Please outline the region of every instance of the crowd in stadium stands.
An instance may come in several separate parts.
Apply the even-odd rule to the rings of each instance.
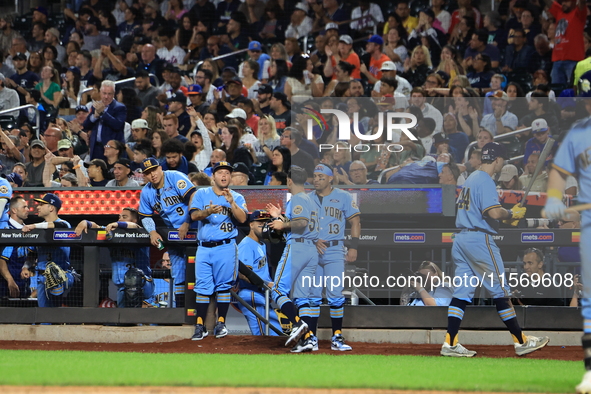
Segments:
[[[133,187],[144,184],[140,163],[148,157],[156,157],[165,167],[189,174],[196,184],[208,184],[212,164],[225,159],[234,165],[233,185],[284,185],[290,164],[300,165],[311,175],[315,164],[322,162],[336,167],[335,182],[346,185],[424,183],[461,184],[480,163],[480,148],[497,136],[524,128],[524,132],[502,140],[513,157],[524,156],[508,163],[498,179],[499,189],[522,189],[528,184],[544,144],[550,136],[561,139],[575,120],[591,115],[591,105],[573,98],[591,94],[591,15],[585,1],[502,0],[493,12],[471,0],[420,0],[373,3],[368,0],[303,0],[299,3],[282,0],[73,0],[59,15],[39,6],[27,15],[0,16],[0,111],[31,103],[39,110],[17,110],[1,115],[1,174],[17,173],[26,187],[88,186]],[[359,114],[357,128],[363,134],[375,134],[383,111],[407,112],[417,116],[417,125],[410,130],[415,138],[400,132],[387,141],[385,133],[366,150],[352,149],[361,139],[342,141],[337,136],[339,122],[335,115],[323,114],[321,131],[308,138],[305,108],[317,113],[323,108]],[[534,184],[533,191],[545,191],[547,175],[544,171]],[[577,194],[577,180],[570,178],[567,193]],[[398,153],[379,148],[394,143],[401,145]],[[332,147],[320,152],[319,145]]]

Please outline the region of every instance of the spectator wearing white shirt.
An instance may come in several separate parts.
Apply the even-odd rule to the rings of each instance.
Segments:
[[[165,28],[159,31],[159,38],[162,46],[157,52],[158,57],[170,63],[175,65],[182,64],[183,60],[186,56],[186,52],[181,48],[175,44],[173,39],[175,35],[175,31],[171,29]]]
[[[359,0],[359,6],[352,9],[351,18],[353,20],[363,17],[363,19],[351,22],[350,26],[353,31],[359,34],[373,32],[374,25],[384,22],[383,14],[381,9],[378,5],[367,0]]]
[[[509,99],[507,94],[503,90],[498,90],[491,96],[493,112],[483,117],[481,121],[480,126],[491,132],[494,136],[513,131],[518,127],[518,119],[516,115],[508,111],[507,110],[508,101]]]
[[[395,104],[394,109],[398,111],[402,110],[408,107],[408,98],[412,89],[412,87],[409,82],[405,79],[396,75],[397,71],[394,62],[390,61],[382,63],[382,77],[393,78],[397,81],[397,85],[393,95],[395,99]],[[381,97],[380,91],[381,85],[381,81],[378,81],[374,86],[372,93],[371,92],[372,97]]]
[[[302,37],[306,36],[312,31],[313,25],[313,19],[307,16],[308,8],[306,3],[301,2],[296,5],[294,10],[291,16],[291,22],[288,27],[285,34],[285,38],[292,37],[298,39]]]
[[[426,103],[427,94],[423,88],[417,87],[412,90],[411,94],[410,103],[415,106],[420,108],[422,113],[424,117],[428,118],[432,118],[435,122],[435,133],[440,133],[443,129],[443,117],[440,111],[429,103]],[[430,146],[428,150],[424,144],[426,152],[430,152]]]

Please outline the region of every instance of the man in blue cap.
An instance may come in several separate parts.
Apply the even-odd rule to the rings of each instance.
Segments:
[[[384,62],[390,61],[390,58],[382,52],[382,50],[384,43],[383,39],[378,35],[371,36],[366,45],[366,50],[370,55],[369,71],[365,63],[361,63],[360,68],[361,73],[366,76],[371,84],[374,84],[381,79],[382,75],[381,67]]]
[[[525,216],[526,208],[517,204],[509,211],[500,205],[493,176],[502,170],[505,160],[506,150],[503,145],[496,142],[489,142],[482,149],[482,165],[468,177],[457,201],[456,227],[462,231],[456,234],[452,249],[452,259],[455,264],[453,297],[448,309],[448,322],[446,338],[440,352],[442,356],[455,357],[473,357],[476,353],[465,348],[458,342],[458,333],[467,304],[471,303],[476,289],[481,284],[471,280],[475,276],[492,296],[497,312],[512,336],[516,354],[520,356],[530,353],[543,347],[549,342],[548,337],[536,337],[523,334],[510,299],[511,293],[500,252],[493,238],[498,231],[499,221],[515,226]],[[457,278],[461,278],[461,283],[457,283]]]
[[[70,261],[70,248],[69,243],[61,243],[69,246],[56,246],[48,243],[37,247],[37,264],[35,269],[38,273],[37,278],[37,297],[39,307],[58,307],[62,306],[63,299],[69,292],[74,282],[74,275],[71,270]],[[47,193],[40,198],[34,199],[38,204],[38,216],[45,220],[40,223],[26,225],[22,227],[22,231],[26,233],[34,229],[55,229],[53,239],[57,241],[68,240],[69,232],[60,230],[72,228],[70,223],[58,217],[58,213],[62,206],[62,202],[58,196],[52,193]],[[65,271],[67,280],[55,286],[46,286],[46,275],[43,274],[51,263],[55,263],[60,270]]]
[[[250,41],[247,52],[250,59],[256,61],[259,65],[259,70],[258,79],[261,80],[263,79],[263,73],[265,61],[270,60],[270,56],[262,52],[262,47],[260,41]],[[244,77],[242,70],[244,62],[239,65],[239,77],[242,78]]]
[[[201,86],[197,84],[193,84],[188,87],[187,95],[190,101],[192,106],[195,110],[195,111],[199,113],[203,116],[209,109],[209,105],[205,101],[205,96]]]

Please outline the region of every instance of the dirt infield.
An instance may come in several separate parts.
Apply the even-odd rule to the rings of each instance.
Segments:
[[[23,350],[67,350],[90,351],[132,352],[147,353],[207,353],[230,354],[284,354],[289,353],[289,349],[283,346],[286,339],[274,337],[237,336],[229,336],[222,339],[208,338],[201,341],[182,340],[182,341],[158,343],[100,343],[64,342],[0,341],[0,349]],[[335,352],[330,350],[330,341],[319,341],[320,350],[313,354],[352,355],[410,355],[433,356],[439,355],[440,345],[430,345],[348,342],[354,348],[353,352]],[[563,347],[557,346],[548,346],[540,350],[526,356],[527,358],[578,361],[583,360],[583,352],[580,346]],[[514,352],[513,346],[495,346],[475,345],[467,347],[478,352],[478,357],[489,357],[496,358],[517,357]]]

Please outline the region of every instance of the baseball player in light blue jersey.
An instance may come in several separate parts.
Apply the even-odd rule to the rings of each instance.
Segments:
[[[586,118],[574,124],[564,139],[555,156],[549,175],[548,183],[547,200],[545,208],[547,218],[554,220],[569,219],[563,200],[567,176],[571,175],[578,178],[579,186],[578,202],[583,203],[591,203],[591,159],[591,135],[589,131],[591,127],[591,118]],[[583,298],[581,298],[581,311],[584,321],[582,343],[585,356],[584,361],[586,372],[580,384],[576,387],[577,393],[591,393],[591,244],[591,215],[591,211],[586,210],[581,213],[581,239],[580,243],[581,265],[581,274],[583,286]],[[587,109],[591,109],[591,99],[585,97],[585,105]]]
[[[195,192],[195,187],[186,175],[180,172],[171,170],[165,172],[155,158],[147,158],[142,164],[144,177],[148,182],[141,191],[139,213],[143,227],[149,232],[152,245],[158,247],[163,240],[156,230],[152,216],[155,211],[160,215],[167,227],[178,229],[180,239],[184,239],[189,229],[190,223],[189,207]],[[171,274],[174,285],[176,307],[184,307],[184,294],[186,261],[185,248],[181,246],[168,246],[168,251],[171,258]]]
[[[69,292],[74,283],[76,277],[75,273],[71,270],[69,259],[70,255],[70,246],[58,246],[44,245],[37,247],[37,263],[36,267],[37,275],[37,297],[39,307],[58,307],[62,306],[62,300]],[[61,199],[54,194],[48,193],[39,198],[34,200],[38,203],[38,216],[46,221],[34,224],[22,226],[22,231],[26,233],[34,229],[70,229],[71,227],[68,222],[58,217],[58,213],[62,205]],[[44,272],[49,262],[53,262],[66,273],[67,281],[58,286],[46,291]]]
[[[19,247],[13,246],[5,246],[0,257],[0,274],[4,280],[0,279],[0,297],[5,297],[7,296],[24,298],[28,296],[28,279],[29,253],[35,248],[23,246]],[[24,222],[29,216],[28,205],[25,199],[20,196],[15,196],[10,201],[9,219],[6,229],[22,229]],[[24,271],[28,275],[23,275]]]
[[[239,260],[263,280],[267,284],[272,282],[270,275],[266,250],[266,246],[262,240],[263,238],[262,230],[265,224],[271,217],[267,212],[258,210],[249,215],[249,221],[250,233],[238,244],[238,256]],[[265,315],[265,297],[262,289],[252,284],[242,276],[239,282],[239,290],[238,295],[263,316]],[[253,335],[264,335],[265,327],[264,323],[249,310],[241,304],[237,305],[245,317]],[[271,324],[281,330],[281,325],[279,319],[274,309],[270,309],[269,320]],[[269,330],[271,336],[277,335],[273,330]]]
[[[356,261],[358,244],[361,231],[360,212],[351,194],[343,190],[333,188],[331,184],[334,177],[333,169],[328,165],[319,163],[314,170],[314,184],[315,192],[310,193],[310,197],[318,207],[319,214],[320,232],[318,246],[320,254],[315,284],[325,283],[324,277],[335,277],[342,278],[345,267],[345,260],[350,263]],[[338,351],[348,351],[352,350],[351,346],[347,345],[342,334],[342,326],[345,298],[342,294],[343,289],[342,282],[338,287],[326,286],[326,296],[330,309],[333,335],[330,349]],[[316,330],[319,309],[322,299],[322,285],[313,287],[313,295],[310,302],[314,317],[312,331]],[[350,224],[352,242],[346,254],[344,244],[346,223]]]
[[[12,187],[7,179],[0,177],[0,210],[1,214],[0,219],[0,229],[4,228],[8,225],[9,215],[9,201],[12,197],[13,191]]]
[[[318,345],[314,338],[308,330],[313,318],[309,302],[311,294],[311,285],[318,261],[318,253],[316,249],[316,243],[318,239],[318,213],[315,205],[305,192],[304,184],[309,176],[304,169],[296,166],[291,166],[288,176],[287,185],[292,197],[286,206],[285,212],[286,220],[274,220],[269,225],[273,230],[287,232],[287,242],[277,268],[271,294],[273,299],[292,323],[292,331],[285,345],[294,345],[291,351],[295,353],[313,351]],[[281,214],[280,208],[268,203],[267,209],[274,218],[278,218]],[[299,317],[293,305],[299,308]]]
[[[125,287],[124,278],[126,273],[130,267],[135,267],[139,269],[143,272],[145,281],[141,298],[148,299],[152,296],[154,289],[154,284],[150,264],[149,247],[119,247],[113,246],[108,249],[111,255],[112,277],[112,281],[118,287],[117,300],[117,307],[125,307],[130,305],[125,305]],[[122,209],[117,222],[110,223],[105,227],[100,226],[94,222],[86,220],[81,221],[75,229],[77,235],[87,232],[88,228],[100,229],[103,228],[109,233],[118,228],[122,229],[133,228],[142,228],[138,223],[138,212],[133,208],[126,207]]]
[[[543,347],[549,342],[548,337],[539,338],[522,334],[513,306],[510,301],[510,289],[504,276],[505,271],[500,252],[492,237],[498,231],[498,221],[502,220],[509,224],[516,226],[519,220],[525,216],[526,208],[516,205],[510,210],[504,209],[499,202],[495,184],[492,178],[494,174],[500,172],[504,164],[505,148],[499,143],[489,142],[482,149],[482,165],[468,177],[456,202],[457,206],[456,226],[462,231],[455,235],[452,250],[452,258],[455,265],[455,278],[464,278],[460,285],[456,282],[452,300],[448,309],[448,327],[445,341],[441,349],[440,355],[454,357],[473,357],[476,353],[465,348],[458,341],[458,332],[463,318],[466,305],[471,302],[474,295],[476,281],[470,281],[472,277],[477,277],[492,296],[498,313],[512,335],[517,355],[525,355]]]
[[[197,316],[195,330],[192,340],[201,340],[208,335],[204,323],[211,296],[216,293],[218,316],[217,322],[214,328],[214,337],[219,338],[225,337],[228,333],[225,322],[231,299],[230,291],[237,277],[238,267],[237,247],[235,239],[238,234],[236,224],[245,222],[247,218],[247,208],[244,196],[228,188],[233,168],[228,162],[222,161],[215,165],[212,171],[214,186],[207,188],[201,188],[195,194],[190,209],[191,219],[199,222],[198,229],[198,248],[195,263],[195,273],[196,281],[194,289],[196,293],[196,312]]]

